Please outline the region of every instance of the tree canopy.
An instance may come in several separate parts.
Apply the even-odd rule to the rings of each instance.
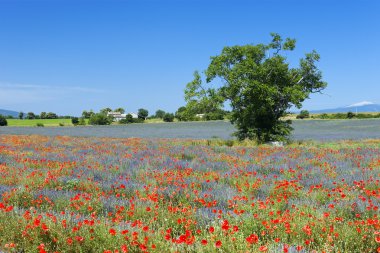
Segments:
[[[142,108],[138,109],[138,118],[145,120],[148,116],[148,110],[144,109],[145,108]]]
[[[306,54],[304,58],[300,59],[298,67],[291,67],[284,53],[286,51],[294,51],[297,40],[288,38],[284,40],[277,33],[271,33],[272,41],[268,44],[263,44],[225,47],[219,55],[211,57],[211,61],[205,72],[206,82],[210,83],[217,78],[221,83],[218,89],[207,89],[202,86],[200,75],[196,71],[193,82],[187,85],[185,92],[185,99],[188,104],[196,100],[200,107],[203,102],[211,100],[216,104],[221,104],[225,101],[229,101],[232,109],[231,116],[231,122],[235,124],[237,128],[236,136],[240,139],[250,138],[262,142],[278,140],[286,140],[292,130],[290,121],[281,120],[287,113],[288,109],[292,107],[301,108],[303,101],[308,98],[311,93],[321,92],[328,84],[322,80],[322,74],[316,65],[320,58],[319,54],[315,51]],[[188,99],[196,96],[198,100]]]
[[[120,108],[115,109],[114,112],[118,112],[122,114],[126,113],[125,112],[125,109],[120,107]]]
[[[166,112],[160,109],[156,111],[155,116],[156,118],[160,118],[163,119],[166,113]]]

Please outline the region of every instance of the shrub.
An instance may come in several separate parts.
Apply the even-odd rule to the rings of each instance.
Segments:
[[[356,114],[355,116],[360,119],[373,118],[375,118],[376,115],[367,113],[358,113],[360,114]]]
[[[329,115],[326,113],[324,113],[319,116],[321,119],[329,119]]]
[[[219,111],[210,112],[205,114],[204,117],[207,121],[210,120],[223,120],[224,118],[225,112],[222,110],[217,110]]]
[[[93,115],[92,115],[89,120],[89,124],[92,125],[108,125],[112,123],[112,118],[109,117],[105,114],[101,113],[97,113]]]
[[[83,117],[79,118],[78,126],[79,125],[86,125],[86,122],[84,117]]]
[[[79,118],[77,117],[73,117],[71,120],[72,124],[75,126],[79,124]]]
[[[334,113],[336,114],[332,114],[332,118],[335,119],[346,119],[346,117],[347,115],[343,113]]]
[[[7,126],[8,123],[6,119],[3,115],[0,115],[0,126]]]
[[[64,123],[60,122],[59,125],[60,126],[64,126]]]
[[[301,110],[300,114],[295,117],[298,119],[302,119],[311,117],[310,116],[310,114],[308,110]]]
[[[133,118],[132,123],[144,123],[144,119],[140,118]]]
[[[347,118],[349,119],[351,119],[356,116],[355,115],[353,112],[347,112]]]
[[[125,119],[120,120],[119,122],[120,124],[124,124],[133,123],[134,121],[133,116],[131,114],[127,114]]]
[[[39,122],[35,124],[37,125],[35,126],[40,127],[44,127],[44,124]]]
[[[163,117],[163,121],[166,122],[173,122],[174,120],[174,114],[170,113],[165,113],[165,115]]]

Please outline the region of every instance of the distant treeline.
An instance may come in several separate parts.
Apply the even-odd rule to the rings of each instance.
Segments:
[[[317,119],[365,119],[376,118],[380,118],[380,113],[355,113],[351,112],[343,113],[333,113],[329,114],[325,113],[319,114],[314,114],[310,115],[310,114],[307,110],[303,110],[295,117],[298,119],[304,119],[308,118]]]
[[[351,119],[355,118],[359,119],[376,118],[380,118],[380,113],[375,114],[373,113],[353,113],[347,112],[349,113],[342,113],[326,114],[326,113],[318,115],[312,115],[312,118],[327,119]]]
[[[69,119],[73,117],[68,115],[62,116],[60,116],[55,113],[51,112],[41,112],[40,114],[36,114],[32,112],[25,113],[21,112],[20,112],[17,118],[11,115],[1,115],[7,119],[17,119],[15,118],[22,119]]]

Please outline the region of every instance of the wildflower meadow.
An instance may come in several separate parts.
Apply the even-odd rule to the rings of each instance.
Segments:
[[[380,193],[380,140],[375,140],[289,145],[284,147],[260,146],[221,146],[199,140],[169,139],[110,138],[21,135],[0,135],[0,251],[9,252],[233,252],[380,252],[380,228],[379,215]]]

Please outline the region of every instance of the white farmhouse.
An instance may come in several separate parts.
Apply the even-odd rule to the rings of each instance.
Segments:
[[[135,119],[138,118],[138,115],[135,113],[131,112],[129,114],[133,116],[131,117]]]
[[[109,112],[108,111],[107,116],[109,116],[113,117],[114,121],[118,122],[119,121],[123,119],[126,119],[126,117],[128,114],[132,115],[132,118],[138,118],[138,115],[135,113],[131,113],[125,114],[125,113],[123,114],[119,112]]]

